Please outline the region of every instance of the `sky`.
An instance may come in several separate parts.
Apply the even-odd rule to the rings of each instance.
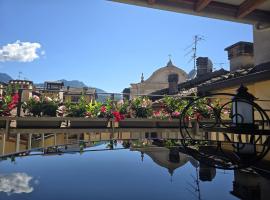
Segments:
[[[14,78],[18,78],[19,72],[22,72],[21,78],[34,81],[36,83],[41,83],[48,80],[57,80],[62,79],[82,81],[89,86],[101,88],[108,92],[120,92],[132,83],[138,83],[143,72],[146,80],[156,69],[166,66],[170,55],[174,65],[188,72],[193,69],[193,64],[190,60],[190,55],[184,55],[189,51],[185,49],[192,43],[194,35],[201,35],[205,39],[198,44],[198,56],[208,56],[219,70],[220,65],[215,63],[225,63],[222,68],[229,69],[229,62],[224,48],[240,41],[253,41],[252,26],[243,24],[194,16],[118,3],[102,0],[0,0],[0,72],[8,74]]]

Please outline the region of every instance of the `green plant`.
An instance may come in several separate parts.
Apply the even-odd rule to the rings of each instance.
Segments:
[[[168,148],[174,147],[179,145],[176,140],[169,140],[171,139],[165,141],[165,145],[164,146]]]
[[[26,113],[26,112],[33,115],[34,116],[41,116],[42,110],[42,102],[40,98],[41,97],[39,97],[35,95],[31,97],[28,101],[23,103],[22,108],[23,108],[23,112]]]
[[[136,97],[138,98],[134,98],[131,102],[131,106],[132,112],[134,115],[134,117],[141,118],[146,118],[151,116],[152,114],[152,101],[147,97]]]
[[[166,96],[165,97],[163,100],[163,103],[165,108],[164,109],[170,114],[172,118],[179,118],[181,114],[186,107],[189,103],[189,100],[182,98]],[[190,116],[191,114],[191,109],[190,109],[186,111],[186,115]]]
[[[116,105],[116,109],[119,113],[123,115],[127,115],[129,112],[129,102],[127,101],[119,101]]]
[[[34,95],[28,101],[23,103],[22,107],[24,112],[32,115],[36,117],[44,116],[48,116],[55,117],[57,113],[58,105],[59,101],[54,99],[54,100],[49,97],[41,97]]]
[[[88,117],[95,118],[93,117],[98,117],[100,113],[100,111],[102,104],[103,103],[91,100],[90,103],[89,102],[86,106],[86,116]]]
[[[67,112],[67,116],[72,117],[85,117],[86,115],[86,107],[87,103],[84,97],[85,96],[81,96],[78,103],[74,104],[75,103],[67,102],[66,104]]]
[[[0,96],[0,116],[8,116],[10,115],[10,111],[14,108],[12,101],[13,103],[13,99],[11,95],[6,95],[4,96]]]
[[[58,104],[59,104],[58,100],[52,99],[48,97],[45,97],[42,102],[42,112],[43,116],[48,116],[55,117],[57,114]]]

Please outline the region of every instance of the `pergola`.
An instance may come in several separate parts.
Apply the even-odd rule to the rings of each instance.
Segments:
[[[270,4],[270,0],[108,0],[111,1],[123,3],[152,8],[194,15],[199,16],[212,18],[231,21],[248,24],[250,24],[254,26],[253,32],[254,36],[254,49],[255,65],[263,64],[268,63],[270,68]]]

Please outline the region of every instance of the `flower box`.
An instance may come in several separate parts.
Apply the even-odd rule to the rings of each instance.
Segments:
[[[122,128],[155,128],[157,124],[157,120],[153,119],[136,118],[132,119],[126,119],[119,121],[119,127]]]
[[[104,118],[73,118],[75,119],[70,119],[70,127],[73,128],[104,128],[108,127],[109,121],[108,119]]]
[[[178,119],[168,119],[166,120],[158,120],[157,123],[157,127],[162,128],[179,128],[180,126],[180,120]]]
[[[63,120],[61,118],[57,117],[24,117],[20,118],[17,118],[16,121],[16,127],[19,128],[58,128],[60,127]]]

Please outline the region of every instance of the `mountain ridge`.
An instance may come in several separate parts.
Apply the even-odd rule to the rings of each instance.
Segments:
[[[62,81],[64,84],[64,86],[68,86],[78,88],[87,87],[91,88],[95,88],[98,94],[99,93],[105,93],[107,92],[102,89],[95,87],[87,86],[84,82],[77,80],[72,80],[60,79],[56,81]],[[12,80],[14,79],[9,75],[6,73],[0,73],[0,82],[8,83],[11,79]],[[43,83],[34,83],[35,86],[39,86],[41,87],[45,84]]]

